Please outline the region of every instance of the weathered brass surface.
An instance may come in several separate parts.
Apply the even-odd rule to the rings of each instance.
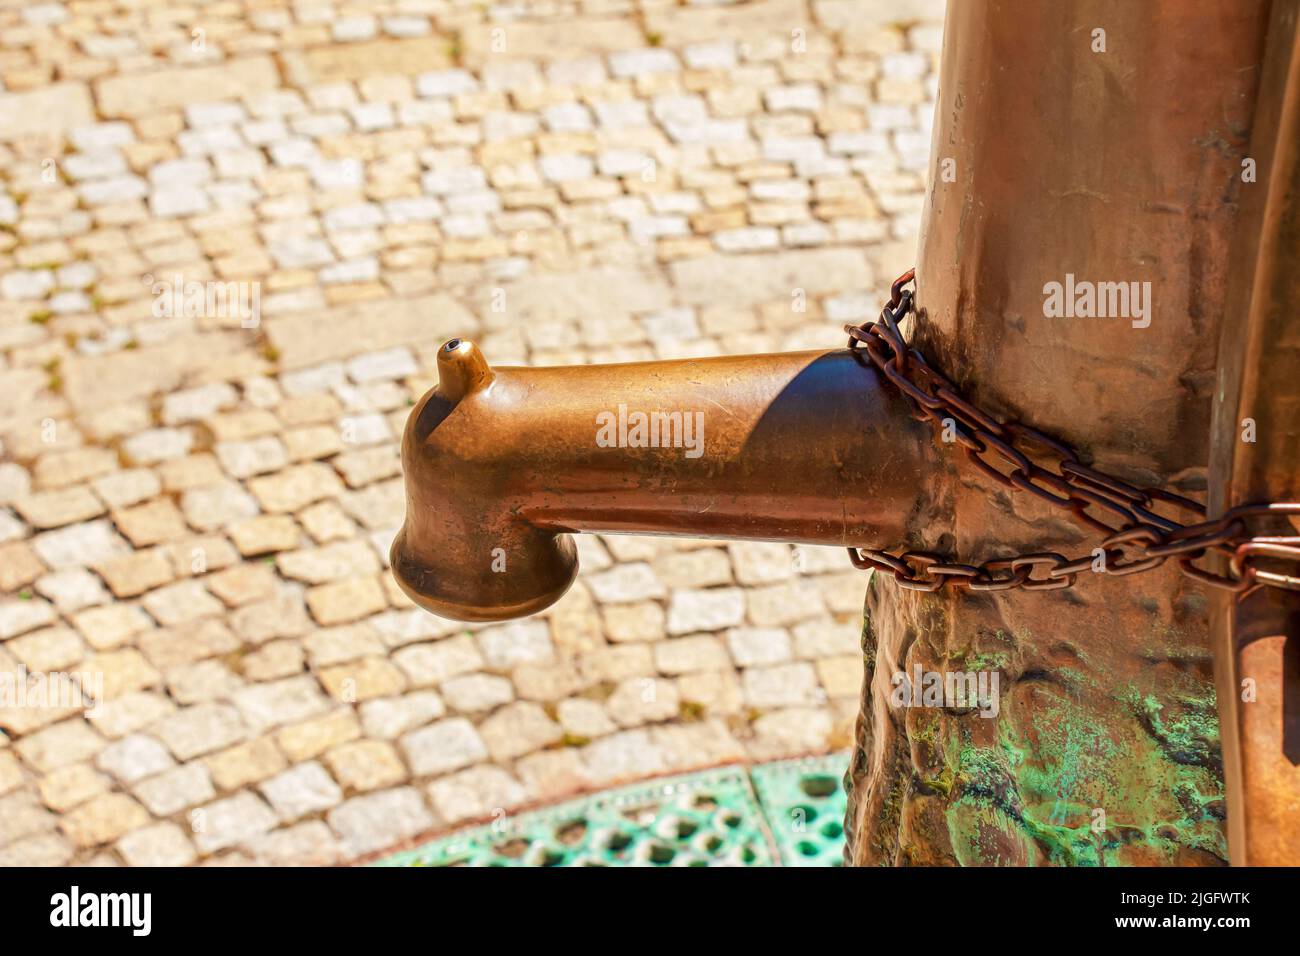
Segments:
[[[465,620],[498,620],[540,611],[562,596],[577,572],[577,556],[569,531],[639,532],[841,545],[886,546],[902,542],[910,516],[924,508],[929,438],[899,395],[848,349],[598,366],[492,369],[473,342],[453,339],[439,350],[439,384],[412,411],[401,447],[409,502],[405,523],[391,550],[395,578],[418,604],[440,615]],[[636,447],[635,414],[677,416],[661,423],[658,447]]]
[[[1216,513],[1236,504],[1300,497],[1300,31],[1300,2],[1274,0],[1250,153],[1258,172],[1257,182],[1243,191],[1241,217],[1232,252],[1230,294],[1220,354],[1211,463],[1212,508]],[[1239,604],[1226,595],[1214,595],[1211,617],[1228,799],[1229,846],[1234,864],[1300,866],[1300,594],[1263,588]]]

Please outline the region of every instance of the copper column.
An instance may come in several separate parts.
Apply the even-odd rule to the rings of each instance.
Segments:
[[[1231,257],[1232,272],[1219,361],[1211,467],[1212,514],[1248,502],[1300,500],[1300,30],[1300,2],[1274,0],[1250,154],[1257,175],[1242,196],[1242,211]],[[1211,617],[1222,730],[1230,851],[1234,864],[1300,865],[1300,593],[1264,588],[1239,601],[1216,593]]]
[[[980,405],[1031,424],[1079,448],[1098,467],[1126,479],[1204,498],[1220,320],[1228,303],[1228,247],[1234,229],[1267,25],[1268,3],[1099,0],[1065,3],[964,0],[948,4],[926,209],[917,268],[920,349]],[[1070,592],[928,595],[901,591],[877,575],[869,591],[868,672],[856,755],[850,773],[850,861],[858,864],[1023,865],[1213,864],[1227,862],[1224,791],[1205,591],[1169,566],[1130,578],[1086,577]],[[937,461],[930,481],[946,508],[923,525],[929,547],[978,561],[1001,549],[1087,553],[1093,538],[1030,495],[1003,492],[951,454]],[[996,718],[950,708],[901,707],[891,697],[894,675],[919,667],[928,672],[996,672],[1002,702]],[[1045,305],[1049,283],[1135,283],[1148,290],[1145,315],[1051,315]]]

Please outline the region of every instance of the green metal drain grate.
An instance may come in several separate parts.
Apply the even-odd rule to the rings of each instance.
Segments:
[[[848,762],[846,753],[826,757],[773,763],[750,768],[730,767],[656,780],[608,791],[463,830],[377,861],[374,865],[407,867],[482,866],[824,866],[840,864],[845,799],[838,780]]]
[[[772,854],[755,797],[743,768],[726,769],[666,779],[610,791],[466,830],[380,861],[379,866],[661,866],[772,865]]]
[[[843,823],[848,803],[843,784],[843,778],[849,755],[841,753],[821,757],[764,764],[751,768],[751,778],[784,866],[841,866],[844,843]]]

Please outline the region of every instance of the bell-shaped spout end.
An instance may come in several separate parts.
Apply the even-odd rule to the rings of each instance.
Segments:
[[[405,593],[422,608],[445,618],[466,621],[504,621],[540,612],[555,603],[570,587],[579,571],[575,542],[570,534],[541,533],[522,528],[498,529],[499,534],[480,528],[475,536],[463,538],[459,548],[450,539],[436,538],[437,547],[420,549],[418,528],[412,535],[409,519],[393,542],[390,554],[392,574]]]
[[[506,436],[513,408],[505,389],[488,389],[497,376],[477,346],[467,339],[451,339],[438,349],[439,384],[413,409],[404,434],[401,452],[407,492],[406,520],[390,548],[390,565],[396,582],[418,605],[442,617],[468,621],[499,621],[528,615],[545,609],[561,597],[576,578],[578,563],[575,543],[569,534],[534,526],[515,512],[516,477],[527,472],[512,458]]]

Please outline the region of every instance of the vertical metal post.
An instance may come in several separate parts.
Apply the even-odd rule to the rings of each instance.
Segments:
[[[922,351],[978,403],[1068,441],[1100,467],[1139,484],[1204,494],[1220,322],[1228,301],[1228,254],[1254,111],[1269,10],[1267,1],[1199,4],[1168,0],[1024,4],[999,0],[963,0],[949,4],[917,278],[918,338]],[[1224,804],[1205,590],[1169,567],[1133,577],[1084,580],[1070,592],[928,595],[900,591],[878,575],[868,594],[867,673],[857,751],[850,772],[849,861],[861,864],[1212,864],[1225,862]],[[1092,539],[1031,496],[1001,490],[960,459],[959,449],[939,446],[950,467],[932,478],[934,507],[915,516],[911,545],[982,560],[998,550],[1086,552]],[[918,667],[927,672],[995,671],[1002,682],[998,714],[896,704],[895,677]],[[1048,282],[1133,283],[1150,290],[1146,314],[1051,316],[1043,305]]]
[[[1242,503],[1300,499],[1300,37],[1297,0],[1274,0],[1252,139],[1244,173],[1250,181],[1242,189],[1241,215],[1230,261],[1232,268],[1219,362],[1211,463],[1212,515]],[[1233,864],[1300,865],[1300,593],[1264,588],[1239,601],[1226,594],[1215,595],[1211,616],[1228,804],[1229,845]]]

